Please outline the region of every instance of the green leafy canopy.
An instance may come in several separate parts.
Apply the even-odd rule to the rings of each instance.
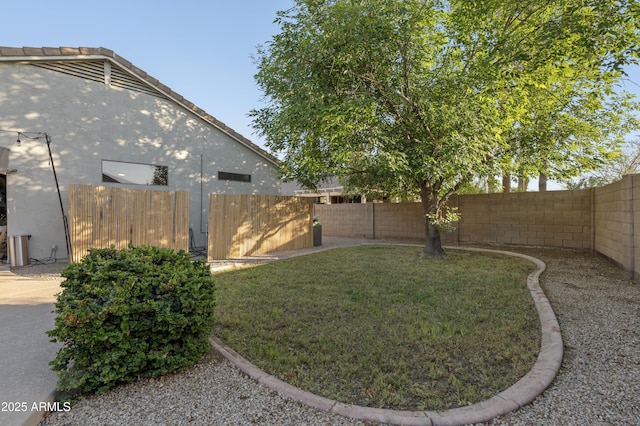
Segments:
[[[258,51],[256,80],[264,93],[265,107],[251,111],[255,128],[266,138],[267,146],[283,159],[281,170],[284,180],[296,180],[311,189],[328,176],[338,176],[350,187],[363,191],[421,195],[426,214],[437,215],[449,195],[474,178],[516,169],[525,174],[554,170],[560,175],[576,174],[580,168],[594,167],[616,149],[621,134],[633,125],[628,112],[635,106],[626,95],[616,95],[615,88],[624,76],[622,67],[637,60],[639,7],[635,1],[593,1],[571,0],[512,2],[501,1],[375,0],[296,0],[294,7],[277,15],[281,32]]]

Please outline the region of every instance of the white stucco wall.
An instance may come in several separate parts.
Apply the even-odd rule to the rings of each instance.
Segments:
[[[136,91],[118,88],[26,64],[0,62],[0,128],[29,132],[46,132],[52,139],[51,147],[65,210],[68,215],[67,188],[69,184],[122,185],[102,183],[101,160],[134,162],[168,166],[169,187],[129,186],[136,188],[153,188],[191,191],[191,222],[197,244],[206,245],[208,193],[280,194],[280,186],[272,163],[174,102]],[[7,176],[8,235],[32,235],[29,244],[29,257],[36,259],[48,258],[54,245],[58,246],[57,258],[66,258],[62,216],[45,140],[32,140],[22,137],[20,146],[15,145],[17,134],[0,132],[0,146],[10,148],[9,167],[18,171]],[[217,180],[218,171],[251,174],[251,183]]]

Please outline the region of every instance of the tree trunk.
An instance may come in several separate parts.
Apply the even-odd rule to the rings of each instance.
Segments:
[[[492,193],[497,192],[497,188],[499,188],[499,181],[495,176],[491,175],[489,175],[487,179],[487,193]]]
[[[439,230],[433,225],[429,221],[425,215],[426,221],[426,230],[425,234],[426,238],[426,243],[423,252],[424,257],[433,258],[443,257],[446,256],[446,253],[442,247],[441,240],[441,236]]]
[[[502,182],[503,192],[506,193],[510,193],[511,191],[511,175],[510,173],[506,173],[504,174],[503,175]]]
[[[540,192],[544,192],[547,191],[547,175],[542,172],[540,172],[539,175],[539,190]]]
[[[521,177],[519,177],[518,180],[518,191],[521,192],[525,192],[527,191],[528,183],[528,179]]]
[[[421,182],[420,188],[421,202],[422,203],[425,227],[425,245],[423,251],[423,257],[434,258],[445,257],[446,253],[442,247],[440,233],[436,226],[431,223],[427,215],[435,214],[438,209],[438,205],[437,190],[435,190],[426,182]]]

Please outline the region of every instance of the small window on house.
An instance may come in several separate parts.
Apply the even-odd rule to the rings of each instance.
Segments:
[[[244,182],[251,182],[251,175],[249,174],[242,174],[226,172],[219,171],[218,174],[218,179],[221,180],[237,181]]]
[[[151,185],[168,186],[168,166],[155,165],[149,164],[113,161],[107,160],[102,160],[102,182],[106,182],[126,184],[145,185]]]

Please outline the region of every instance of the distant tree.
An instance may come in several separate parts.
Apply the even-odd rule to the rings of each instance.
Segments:
[[[549,79],[550,83],[541,87],[532,88],[522,100],[524,111],[507,134],[507,149],[500,160],[504,171],[517,177],[522,181],[540,176],[558,181],[564,181],[606,165],[618,155],[626,135],[638,128],[638,119],[631,113],[639,107],[631,96],[623,91],[611,93],[594,84],[604,80],[616,81],[624,75],[618,71],[583,73],[591,79],[574,79],[572,70],[568,70],[569,77],[557,76]]]
[[[168,166],[158,166],[156,165],[151,167],[155,168],[154,169],[153,177],[150,185],[164,185],[164,186],[168,185]]]
[[[638,4],[631,0],[551,0],[545,1],[453,0],[294,0],[295,6],[278,14],[279,34],[258,51],[256,80],[264,93],[266,106],[251,112],[255,128],[266,138],[268,148],[282,157],[282,179],[295,180],[312,189],[329,175],[340,176],[347,185],[364,193],[369,189],[392,194],[416,194],[421,198],[425,220],[425,256],[444,255],[439,234],[443,224],[456,218],[444,207],[450,195],[476,177],[496,176],[505,169],[505,155],[533,149],[533,144],[521,138],[516,144],[509,132],[529,123],[530,109],[545,88],[550,95],[559,80],[568,94],[587,81],[592,94],[611,93],[624,65],[638,58]],[[572,139],[571,144],[582,150],[583,139]],[[549,122],[539,119],[536,124],[547,128]],[[570,108],[563,112],[569,116],[576,111]]]
[[[576,179],[564,180],[565,187],[570,190],[581,189],[603,186],[622,179],[624,175],[640,173],[640,138],[626,143],[621,152],[607,164],[595,171],[583,174]]]

